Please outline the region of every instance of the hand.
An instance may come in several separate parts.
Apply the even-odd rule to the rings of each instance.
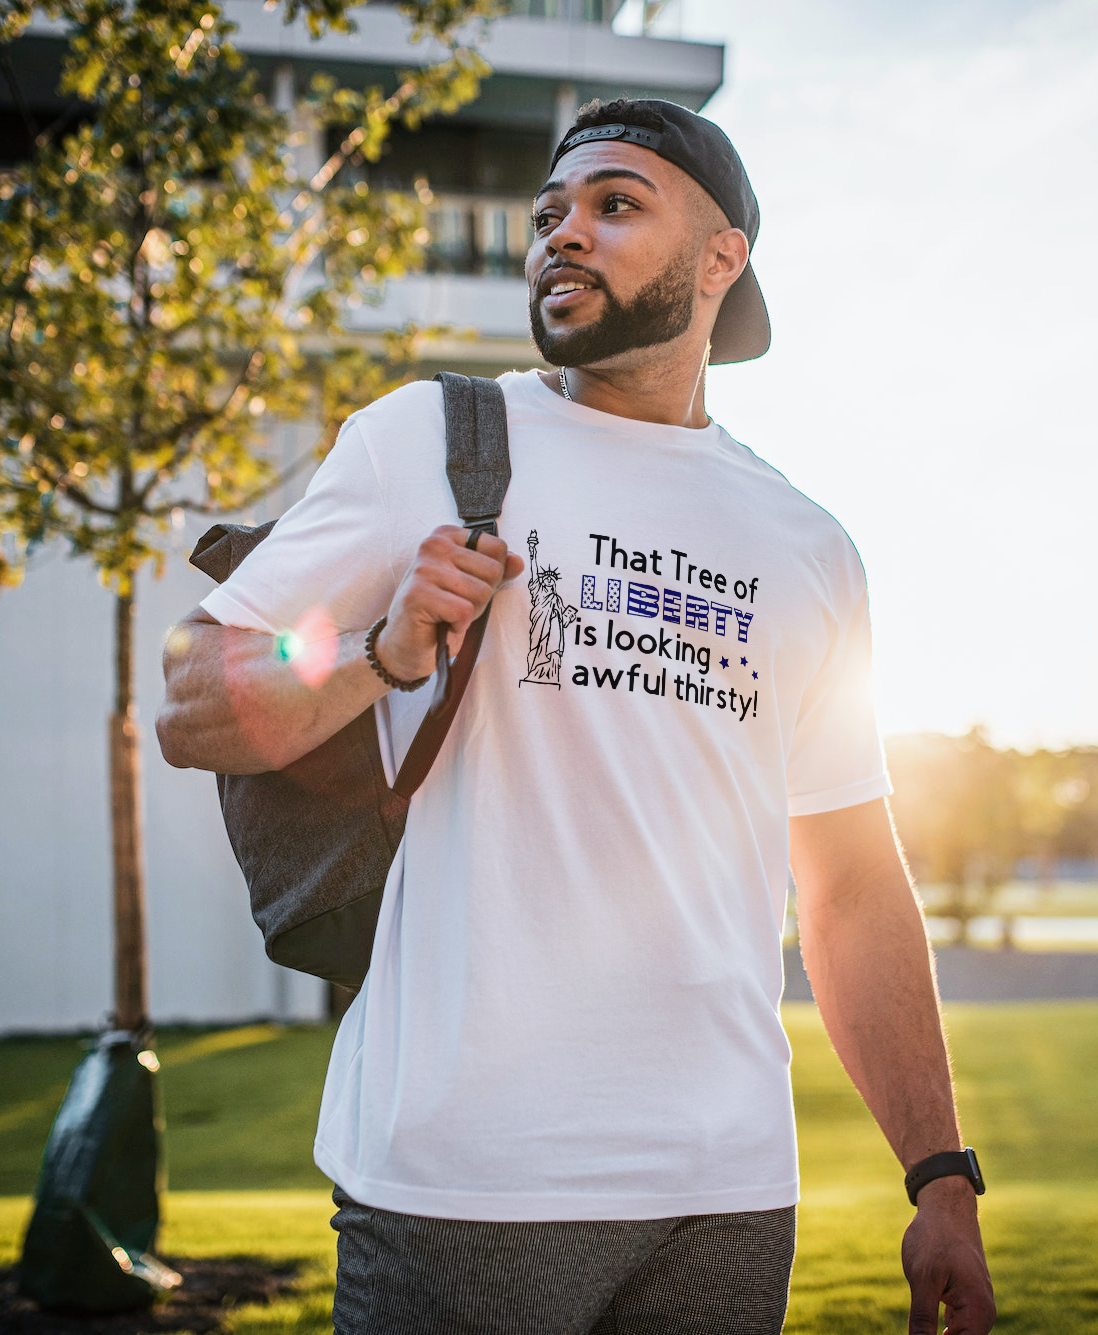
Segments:
[[[455,656],[471,623],[480,615],[500,584],[516,578],[523,568],[521,557],[509,552],[503,539],[483,533],[475,550],[467,548],[468,530],[454,526],[441,526],[423,541],[396,592],[384,627],[377,640],[376,652],[388,671],[402,680],[412,680],[435,671],[436,626],[441,622],[450,624],[449,652]]]
[[[975,1194],[967,1181],[960,1178],[942,1178],[928,1184],[920,1191],[918,1212],[905,1233],[902,1248],[903,1268],[912,1292],[908,1335],[937,1335],[939,1303],[945,1303],[945,1335],[987,1335],[995,1321],[996,1309],[977,1219]]]

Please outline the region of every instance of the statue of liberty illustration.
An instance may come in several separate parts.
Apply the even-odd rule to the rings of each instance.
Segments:
[[[574,606],[565,605],[556,587],[561,575],[558,569],[539,566],[537,559],[538,535],[534,529],[529,535],[530,577],[528,585],[531,600],[529,646],[527,674],[520,683],[551,684],[560,689],[560,673],[564,644],[564,630],[577,619],[578,613]]]

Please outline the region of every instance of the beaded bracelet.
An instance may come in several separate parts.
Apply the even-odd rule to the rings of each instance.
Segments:
[[[416,691],[430,679],[426,676],[410,681],[404,681],[392,675],[381,663],[377,656],[375,647],[377,638],[387,622],[387,617],[383,616],[368,631],[365,642],[365,654],[372,668],[389,687],[404,692]]]

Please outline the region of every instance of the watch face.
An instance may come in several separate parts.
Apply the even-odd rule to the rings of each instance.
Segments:
[[[977,1195],[985,1194],[986,1187],[975,1152],[971,1147],[966,1147],[964,1151],[969,1163],[970,1177]]]

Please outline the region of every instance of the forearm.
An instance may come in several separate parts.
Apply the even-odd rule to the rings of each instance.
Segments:
[[[848,809],[790,820],[791,865],[796,883],[803,956],[821,1015],[842,1062],[905,1169],[931,1154],[961,1147],[950,1072],[929,949],[920,908],[902,862],[883,800]],[[995,1303],[982,1247],[972,1184],[961,1176],[933,1180],[918,1193],[918,1210],[906,1232],[901,1253],[912,1296],[908,1329],[911,1335],[935,1335],[940,1307],[944,1302],[947,1328],[958,1335],[986,1335],[995,1319]]]
[[[802,829],[793,844],[802,952],[818,1007],[838,1055],[905,1169],[932,1153],[959,1148],[960,1144],[951,1078],[928,942],[919,906],[894,843],[884,803],[873,803],[846,815],[861,845],[861,857],[848,856],[833,844],[829,855],[809,854],[806,846],[820,830]],[[828,817],[807,817],[791,824],[826,823]]]
[[[173,765],[235,773],[257,773],[282,768],[321,744],[385,693],[385,685],[366,660],[363,632],[346,633],[288,655],[276,636],[224,626],[198,612],[170,632],[164,654],[166,694],[156,722],[164,757]]]

